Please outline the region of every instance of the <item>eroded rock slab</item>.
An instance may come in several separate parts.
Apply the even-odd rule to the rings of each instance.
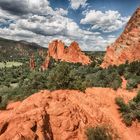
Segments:
[[[118,108],[114,100],[116,96],[121,96],[127,101],[133,98],[137,94],[134,92],[129,92],[125,90],[121,89],[117,91],[107,88],[88,88],[85,93],[79,91],[71,90],[59,90],[51,92],[46,90],[42,91],[31,96],[26,99],[22,102],[12,103],[7,106],[7,110],[3,111],[0,111],[0,140],[21,140],[25,139],[32,140],[86,140],[86,136],[85,134],[86,128],[100,124],[104,124],[109,125],[113,128],[113,130],[119,134],[121,140],[125,140],[140,139],[140,125],[134,123],[131,128],[126,127],[122,120],[118,111]]]

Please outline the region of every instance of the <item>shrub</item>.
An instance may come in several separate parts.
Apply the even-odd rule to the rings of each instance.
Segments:
[[[123,121],[127,126],[131,126],[132,124],[133,119],[131,115],[129,114],[131,113],[126,114],[125,112],[123,115]]]
[[[2,101],[2,96],[0,96],[0,104]]]
[[[122,80],[119,78],[117,80],[117,78],[113,80],[111,84],[111,87],[115,90],[116,90],[120,87],[121,87]]]
[[[97,127],[92,127],[87,129],[86,133],[88,140],[112,140],[113,138],[108,128],[104,126],[95,126]]]
[[[137,81],[134,79],[129,79],[126,86],[127,89],[130,90],[137,87]]]
[[[115,100],[116,104],[121,108],[119,110],[122,112],[129,112],[129,108],[128,107],[124,102],[123,98],[119,97],[118,96]]]
[[[115,99],[116,101],[116,103],[119,107],[119,109],[122,115],[123,119],[123,120],[127,126],[131,126],[133,121],[135,121],[137,119],[139,122],[140,120],[140,91],[139,91],[136,97],[135,97],[126,104],[125,104],[123,99],[119,97]]]
[[[5,109],[8,101],[9,100],[8,95],[11,93],[12,89],[5,86],[4,87],[0,87],[0,94],[1,100],[0,105],[0,109]]]
[[[122,64],[118,66],[117,70],[120,76],[121,74],[121,77],[124,73],[125,69],[125,64]]]
[[[70,69],[69,64],[68,64],[64,62],[61,63],[52,69],[49,73],[48,77],[47,78],[47,82],[48,80],[47,85],[48,89],[53,90],[60,89],[64,89],[68,88],[69,80],[69,75]]]
[[[139,90],[137,96],[133,98],[133,101],[137,103],[140,103],[140,92]]]

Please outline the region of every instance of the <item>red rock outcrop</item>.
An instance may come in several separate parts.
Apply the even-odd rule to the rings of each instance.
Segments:
[[[42,91],[31,96],[26,99],[22,102],[12,103],[8,105],[7,110],[0,111],[0,140],[21,140],[25,139],[32,140],[38,140],[36,139],[43,140],[86,140],[86,136],[85,134],[86,128],[100,124],[106,124],[112,127],[113,132],[118,133],[121,140],[130,140],[134,139],[136,140],[140,139],[140,123],[135,123],[130,127],[126,127],[122,121],[119,114],[117,106],[114,100],[116,96],[120,96],[124,97],[125,101],[133,98],[136,94],[135,92],[131,92],[120,89],[117,91],[107,88],[90,88],[86,90],[86,94],[79,91],[71,90],[59,90],[51,92],[46,90]]]
[[[118,39],[112,44],[107,48],[106,54],[104,58],[104,60],[101,66],[104,67],[108,67],[110,65],[119,65],[125,63],[126,61],[130,62],[138,60],[140,60],[140,6],[133,15],[126,26],[125,29]]]
[[[30,58],[29,65],[31,70],[34,70],[35,68],[35,61],[33,53]]]
[[[70,46],[68,47],[67,48],[63,42],[58,40],[56,40],[52,41],[49,45],[48,50],[48,55],[43,65],[42,66],[43,70],[44,69],[48,68],[49,59],[47,58],[51,57],[55,59],[57,61],[59,60],[68,62],[77,63],[82,63],[83,65],[87,65],[91,63],[91,62],[90,58],[83,53],[80,48],[77,42],[73,41],[75,42],[72,42]],[[46,62],[46,67],[44,67],[44,66]]]
[[[38,52],[39,56],[43,58],[45,55],[45,51],[41,48],[39,48]]]
[[[43,71],[47,69],[49,67],[50,59],[49,55],[48,54],[46,58],[45,59],[45,60],[41,66],[41,70]]]

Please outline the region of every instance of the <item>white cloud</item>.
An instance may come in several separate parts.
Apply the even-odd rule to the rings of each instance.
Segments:
[[[126,23],[129,19],[129,17],[125,17],[121,16],[121,15],[118,11],[114,11],[110,10],[104,12],[100,11],[91,10],[85,13],[85,18],[81,19],[81,24],[88,24],[92,25],[92,28],[90,29],[98,29],[104,32],[111,32],[116,31],[122,28]]]
[[[49,0],[0,0],[0,4],[1,10],[3,10],[7,11],[12,14],[15,15],[20,15],[18,16],[30,14],[45,15],[49,15],[47,14],[53,15],[58,14],[67,15],[67,13],[68,11],[61,8],[58,8],[55,10],[54,11],[50,5]]]
[[[13,14],[21,15],[30,13],[39,14],[47,12],[47,14],[51,13],[53,11],[51,7],[49,5],[49,1],[47,0],[0,0],[0,7],[4,10],[8,11]]]
[[[8,12],[3,10],[0,8],[0,18],[1,20],[10,19],[11,20],[19,18],[15,15],[13,15],[9,13]]]
[[[63,16],[57,15],[53,17],[50,17],[50,19],[46,18],[42,16],[35,15],[31,17],[30,17],[27,19],[18,19],[18,21],[14,23],[13,23],[7,28],[0,29],[0,36],[3,37],[11,39],[21,40],[25,40],[31,42],[35,42],[45,47],[47,47],[49,42],[52,40],[56,39],[60,39],[67,43],[68,44],[73,41],[75,40],[76,41],[80,44],[81,49],[86,50],[105,50],[105,47],[110,43],[108,38],[108,41],[99,34],[100,33],[94,32],[96,33],[93,32],[81,29],[73,20]]]
[[[69,0],[70,2],[71,8],[75,10],[77,10],[80,6],[85,7],[87,6],[87,2],[86,4],[87,0]]]
[[[56,12],[60,15],[67,15],[68,13],[68,11],[61,8],[56,8]]]
[[[72,19],[67,17],[68,11],[61,8],[53,9],[52,8],[47,0],[38,1],[32,0],[29,1],[29,5],[27,4],[27,0],[19,1],[21,0],[4,0],[0,0],[0,21],[5,23],[7,18],[8,19],[15,21],[11,23],[10,23],[9,27],[5,28],[0,28],[0,36],[6,38],[16,40],[24,40],[30,42],[34,42],[39,44],[45,47],[48,47],[48,43],[52,40],[56,39],[60,39],[69,44],[73,41],[75,40],[79,43],[82,50],[105,50],[106,46],[110,43],[112,42],[115,37],[110,36],[106,38],[102,37],[100,33],[98,32],[94,32],[89,30],[83,29]],[[2,6],[2,1],[3,1],[3,4],[10,2],[10,7],[11,8],[6,9],[5,5]],[[15,11],[21,11],[20,15],[16,14],[15,15]],[[80,6],[84,6],[85,3],[86,5],[86,0],[84,3],[80,4]],[[16,10],[15,4],[20,6]],[[20,7],[22,5],[25,7]],[[24,11],[21,10],[24,9]],[[12,4],[11,1],[13,2]],[[15,9],[12,8],[14,7]]]

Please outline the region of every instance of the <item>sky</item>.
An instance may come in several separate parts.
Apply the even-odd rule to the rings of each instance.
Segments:
[[[68,45],[73,41],[77,41],[79,44],[82,50],[89,51],[104,51],[108,45],[114,42],[121,33],[131,16],[134,12],[140,5],[140,0],[0,0],[0,37],[15,40],[22,40],[30,42],[34,42],[44,47],[48,47],[48,43],[55,39],[59,39],[64,41]]]

